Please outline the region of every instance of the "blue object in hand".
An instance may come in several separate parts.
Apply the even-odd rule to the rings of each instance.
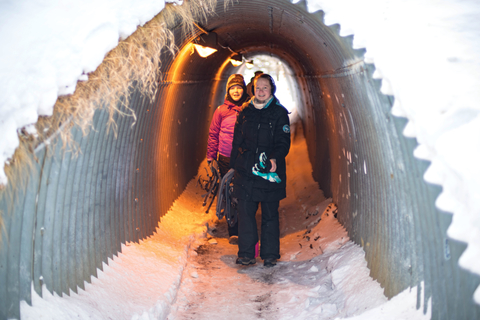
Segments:
[[[253,174],[271,182],[281,183],[281,180],[277,174],[277,173],[273,172],[269,172],[271,168],[271,164],[264,152],[262,152],[259,157],[259,163],[254,165],[252,168],[252,172]]]

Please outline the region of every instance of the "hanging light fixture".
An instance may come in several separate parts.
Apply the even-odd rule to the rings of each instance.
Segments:
[[[197,37],[194,41],[194,46],[197,52],[201,57],[206,58],[218,50],[215,47],[217,46],[217,34],[214,32],[206,32],[206,31],[202,29],[205,33]]]
[[[230,58],[230,62],[231,62],[233,66],[237,67],[241,65],[242,65],[243,61],[243,56],[240,54],[236,54],[231,57]]]
[[[201,57],[205,58],[218,51],[216,47],[220,47],[226,49],[233,53],[229,60],[233,66],[237,67],[241,65],[244,61],[243,56],[240,54],[234,51],[228,46],[222,46],[217,40],[217,34],[214,32],[206,30],[196,23],[194,24],[202,33],[192,41],[194,47],[197,52]]]
[[[199,56],[205,58],[209,56],[218,50],[216,50],[216,49],[199,45],[198,44],[194,44],[194,46]]]

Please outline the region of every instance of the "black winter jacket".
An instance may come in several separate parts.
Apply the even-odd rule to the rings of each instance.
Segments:
[[[234,182],[234,189],[233,193],[234,197],[258,202],[263,201],[278,201],[286,197],[286,165],[285,160],[290,148],[290,126],[288,112],[279,102],[275,96],[266,108],[259,110],[254,107],[252,103],[248,102],[243,105],[242,109],[238,115],[234,130],[234,135],[230,163],[230,167],[235,169]],[[271,182],[253,174],[252,167],[259,162],[259,156],[264,151],[269,159],[276,159],[277,169],[275,171],[281,179],[281,183]]]

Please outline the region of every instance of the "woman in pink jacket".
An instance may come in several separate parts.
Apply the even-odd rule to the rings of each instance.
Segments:
[[[210,162],[214,159],[217,159],[222,178],[227,173],[230,168],[230,156],[232,148],[233,134],[237,115],[240,110],[242,105],[249,97],[247,93],[245,82],[242,74],[232,74],[227,81],[226,92],[224,103],[215,110],[209,131],[209,135],[207,149],[207,161]],[[238,243],[238,225],[236,224],[232,227],[228,226],[229,241],[232,245]]]

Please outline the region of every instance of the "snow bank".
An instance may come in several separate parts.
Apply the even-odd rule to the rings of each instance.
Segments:
[[[427,308],[425,314],[423,312],[424,301],[420,301],[420,307],[418,310],[416,307],[417,287],[407,289],[383,304],[365,312],[359,315],[346,318],[337,318],[334,320],[365,320],[378,319],[401,320],[409,319],[410,320],[431,320],[431,300],[430,298],[427,304]],[[420,290],[423,291],[423,282]]]

